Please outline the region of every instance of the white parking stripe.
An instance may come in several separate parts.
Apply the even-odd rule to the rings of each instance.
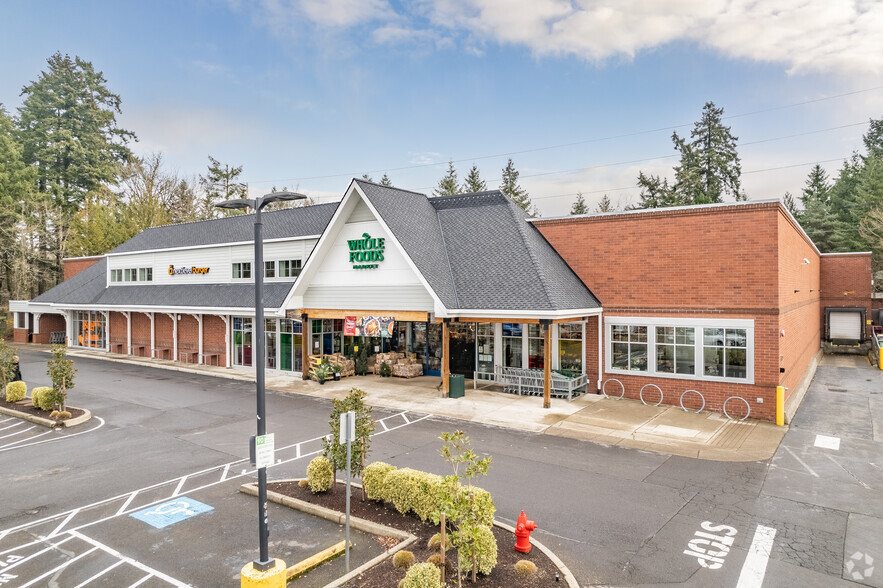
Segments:
[[[180,492],[184,484],[188,477],[189,476],[183,476],[178,484],[172,494],[172,497],[177,497]]]
[[[74,509],[64,520],[64,521],[55,528],[48,536],[50,538],[58,534],[61,530],[81,509]]]
[[[149,579],[153,577],[153,574],[147,574],[147,575],[141,578],[141,579],[134,583],[129,586],[129,588],[134,588],[142,584]]]
[[[69,536],[56,543],[49,543],[49,546],[20,560],[17,561],[2,568],[2,571],[6,572],[39,556],[60,546],[73,538]]]
[[[151,575],[161,579],[179,588],[188,588],[188,585],[173,578],[138,561],[123,555],[116,550],[76,531],[70,531],[69,533],[87,542],[109,554]]]
[[[124,563],[122,560],[118,560],[118,561],[79,584],[75,588],[82,588],[107,573]]]
[[[2,431],[16,427],[27,423],[25,422],[28,422],[23,420],[8,426],[0,428],[0,431]]]
[[[27,442],[47,435],[51,435],[54,431],[50,430],[49,431],[30,437],[16,441],[13,441],[0,446],[0,448],[10,447],[18,444]]]
[[[139,491],[132,492],[124,503],[116,513],[118,515],[122,514],[128,507],[132,501],[137,495]]]
[[[44,578],[64,569],[71,564],[88,555],[97,550],[97,546],[92,548],[84,552],[56,567],[33,579],[29,582],[21,586],[21,588],[26,588],[33,585]]]
[[[33,426],[26,428],[28,429],[19,430],[9,434],[2,436],[0,436],[0,439],[2,439],[14,436],[26,432],[35,428],[36,428],[36,425],[31,425]]]
[[[91,429],[75,433],[56,436],[55,438],[19,445],[12,447],[5,446],[0,448],[0,452],[13,450],[35,445],[54,442],[61,440],[66,440],[76,436],[91,432],[104,426],[105,422],[101,417],[93,417],[98,421],[100,421],[96,426]]]
[[[736,588],[761,588],[765,574],[776,532],[775,528],[758,525],[751,545],[740,575]]]

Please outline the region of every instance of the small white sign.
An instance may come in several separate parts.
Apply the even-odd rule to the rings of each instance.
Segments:
[[[274,434],[270,433],[262,436],[255,436],[255,464],[258,469],[267,467],[273,465],[274,461]]]
[[[348,442],[355,442],[355,411],[350,411],[340,415],[340,428],[339,441],[342,445]]]
[[[814,445],[817,447],[839,451],[840,442],[840,438],[836,437],[821,435],[817,435]]]

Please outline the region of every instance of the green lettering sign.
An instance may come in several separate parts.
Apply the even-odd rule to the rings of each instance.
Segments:
[[[361,239],[348,240],[347,242],[349,249],[349,262],[353,264],[353,269],[376,269],[384,259],[385,243],[385,238],[372,238],[368,233],[364,233]]]

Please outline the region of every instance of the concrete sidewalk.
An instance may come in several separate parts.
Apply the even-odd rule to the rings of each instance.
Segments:
[[[715,413],[694,414],[683,411],[680,407],[646,406],[639,401],[626,399],[617,400],[594,394],[584,395],[571,402],[554,398],[550,409],[542,409],[542,397],[519,396],[490,390],[473,390],[471,380],[467,380],[465,399],[442,398],[439,377],[427,376],[409,379],[358,376],[320,384],[291,377],[267,376],[266,389],[288,394],[300,394],[323,398],[343,398],[353,386],[367,392],[367,402],[373,406],[424,413],[484,424],[565,437],[602,444],[718,461],[755,461],[768,459],[774,455],[787,429],[768,422],[749,419],[743,422],[733,421]],[[254,375],[240,370],[213,366],[191,365],[169,361],[77,349],[68,351],[70,357],[86,357],[254,382]]]

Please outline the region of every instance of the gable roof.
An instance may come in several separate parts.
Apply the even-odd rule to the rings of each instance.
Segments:
[[[601,308],[600,302],[538,231],[527,222],[527,214],[498,190],[478,193],[429,198],[421,194],[382,186],[361,180],[354,181],[378,212],[441,301],[450,310],[517,310],[548,311]]]
[[[108,255],[141,251],[181,248],[242,242],[251,242],[254,237],[254,217],[250,214],[242,214],[223,218],[198,221],[148,228],[109,252]],[[338,202],[329,203],[264,212],[262,212],[263,236],[264,240],[317,236],[322,233],[330,220],[338,204]]]

